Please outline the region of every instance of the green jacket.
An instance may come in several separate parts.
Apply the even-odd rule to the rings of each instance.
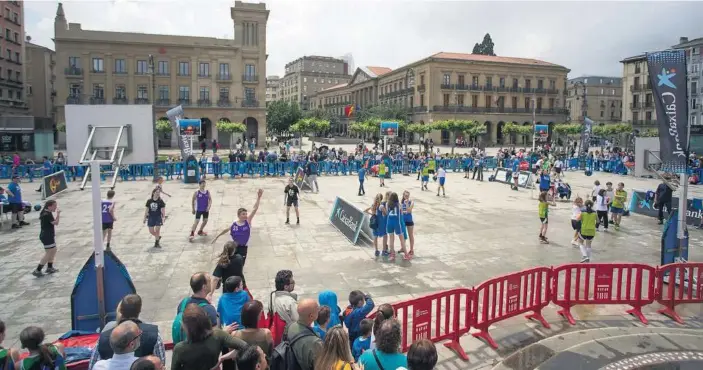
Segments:
[[[287,327],[284,338],[290,339],[294,337],[299,333],[309,330],[312,335],[306,336],[296,341],[292,347],[292,349],[299,364],[302,370],[314,370],[314,362],[318,354],[322,349],[323,342],[322,341],[317,334],[315,334],[311,327],[305,325],[298,322],[294,322]]]

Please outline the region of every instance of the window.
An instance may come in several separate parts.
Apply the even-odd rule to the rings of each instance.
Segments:
[[[12,51],[9,49],[6,50],[7,54],[7,59],[10,60],[12,59]]]
[[[488,76],[486,78],[486,87],[490,89],[491,87],[492,89],[492,77]]]
[[[313,83],[317,83],[317,79],[315,77],[313,80]]]
[[[245,67],[245,74],[246,76],[250,76],[252,77],[256,75],[256,72],[255,65],[250,64],[246,64]]]
[[[19,23],[19,16],[17,12],[13,12],[12,17],[12,18],[15,23]]]
[[[200,87],[200,92],[199,99],[202,100],[209,100],[210,98],[210,91],[209,87]]]
[[[20,54],[19,52],[15,52],[15,61],[19,63],[21,62],[20,58]]]
[[[499,77],[499,87],[504,88],[505,86],[505,78],[501,77],[500,79]]]
[[[652,112],[646,112],[645,115],[645,119],[649,121],[653,120],[652,119]]]
[[[691,81],[691,87],[690,89],[691,95],[699,93],[698,92],[698,86],[697,82],[693,81],[692,83]]]
[[[126,99],[126,90],[125,85],[117,85],[115,89],[115,98],[118,99]]]
[[[136,74],[147,74],[148,72],[148,68],[147,61],[145,60],[137,60],[136,70]]]
[[[472,76],[472,84],[473,86],[477,86],[479,84],[479,80],[478,76]]]
[[[95,72],[104,72],[104,59],[102,58],[92,58],[92,71]]]
[[[459,75],[458,78],[458,85],[463,86],[465,85],[465,76],[463,75]]]
[[[19,34],[16,32],[15,31],[13,35],[14,37],[14,42],[18,43],[19,41]]]
[[[615,112],[613,111],[611,111],[610,116],[611,119],[615,118],[614,115]]]
[[[478,107],[478,102],[479,96],[477,95],[472,95],[472,107]]]
[[[457,95],[457,105],[463,107],[464,105],[464,94],[461,94]]]
[[[517,106],[518,102],[517,97],[512,97],[512,103],[511,105],[513,109],[517,109]]]
[[[179,99],[182,100],[189,100],[190,98],[190,87],[188,86],[179,86]]]
[[[7,72],[7,78],[8,80],[12,80],[12,72],[14,72],[10,69],[8,69]]]
[[[80,97],[81,95],[82,88],[80,84],[77,84],[73,83],[75,84],[70,84],[69,89],[69,96],[74,97]]]
[[[190,74],[190,69],[189,62],[179,62],[179,66],[178,75],[183,76],[189,76]]]
[[[10,10],[9,8],[5,8],[5,17],[6,19],[10,19]]]
[[[601,88],[600,93],[600,95],[604,95],[604,90],[605,89]]]
[[[549,89],[554,90],[556,89],[556,81],[554,80],[549,80]]]
[[[604,116],[604,111],[600,111],[600,117],[603,118]]]
[[[117,73],[126,73],[126,61],[123,59],[115,59],[115,68],[114,72]]]
[[[443,76],[442,84],[445,85],[449,85],[451,83],[450,80],[450,74],[446,73]]]
[[[6,39],[10,40],[11,38],[11,31],[8,27],[5,31],[6,31],[5,34]]]
[[[247,88],[249,87],[245,88],[245,100],[248,101],[254,101],[256,100],[255,89],[253,88]]]
[[[219,89],[219,99],[221,100],[225,100],[225,101],[229,100],[229,88],[223,87]]]
[[[303,91],[306,92],[307,92],[307,85],[304,85],[303,87]]]
[[[492,100],[493,100],[492,96],[486,95],[485,98],[485,107],[490,108],[492,107]]]
[[[615,89],[612,89],[611,91],[611,95],[613,95],[614,97],[615,93]]]
[[[700,65],[696,63],[691,65],[691,72],[695,74],[698,74],[700,66]]]
[[[199,71],[198,75],[201,77],[209,77],[210,75],[209,63],[199,63]]]
[[[21,73],[20,71],[16,71],[16,81],[21,82],[22,82],[21,77]]]
[[[517,87],[518,89],[519,83],[519,82],[517,78],[514,78],[513,81],[512,87],[516,89]]]
[[[525,81],[525,88],[530,89],[531,89],[531,80],[527,79]]]
[[[553,98],[549,98],[549,107],[550,109],[554,109],[555,107],[555,99]]]
[[[420,75],[420,85],[424,85],[425,83],[425,75],[423,74],[424,75]]]
[[[170,99],[170,95],[169,86],[167,85],[161,85],[158,87],[159,95],[159,99],[162,100],[168,100]]]
[[[93,84],[93,97],[96,98],[100,98],[100,99],[104,98],[104,85],[100,83],[98,84]]]
[[[424,106],[424,94],[420,94],[420,101],[419,99],[420,106]],[[420,76],[423,78],[424,80],[424,76]]]
[[[157,68],[157,74],[160,75],[168,75],[169,73],[169,62],[167,61],[158,61]]]
[[[531,99],[526,97],[525,99],[524,97],[524,107],[525,109],[529,109],[531,106]]]
[[[230,74],[229,64],[227,63],[220,63],[219,66],[219,74],[222,76],[229,76]]]
[[[14,97],[13,90],[8,89],[8,97],[9,99],[13,99]]]
[[[140,99],[148,99],[148,89],[147,85],[138,85],[137,88],[137,98]]]
[[[450,100],[449,94],[443,94],[443,105],[444,107],[448,107],[449,105],[449,98]]]
[[[80,58],[78,57],[69,57],[69,66],[75,68],[80,68]]]

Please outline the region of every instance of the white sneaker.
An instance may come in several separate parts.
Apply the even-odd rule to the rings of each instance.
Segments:
[[[575,239],[571,241],[571,244],[575,247],[579,247],[580,243],[579,244],[578,240]]]
[[[587,263],[591,261],[590,260],[588,257],[582,257],[582,260],[579,262],[583,263]]]

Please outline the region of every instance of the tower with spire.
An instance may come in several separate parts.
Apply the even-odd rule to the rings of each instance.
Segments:
[[[55,18],[54,26],[55,36],[61,32],[65,31],[68,29],[68,25],[66,19],[63,7],[63,4],[59,2]]]

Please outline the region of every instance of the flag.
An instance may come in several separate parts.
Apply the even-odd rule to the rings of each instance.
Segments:
[[[344,109],[344,113],[346,117],[350,117],[354,114],[355,110],[355,107],[352,105],[346,105]]]
[[[686,56],[684,50],[670,50],[647,54],[649,78],[653,91],[659,135],[660,147],[660,157],[663,169],[670,172],[681,172],[686,169],[687,159],[686,153],[688,149],[688,113]]]

